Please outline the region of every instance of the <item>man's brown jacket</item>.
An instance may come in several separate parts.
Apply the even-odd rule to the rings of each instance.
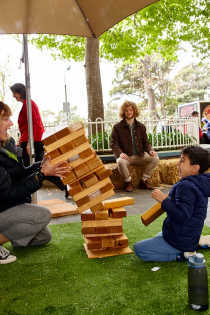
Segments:
[[[125,153],[129,156],[133,155],[133,150],[132,139],[129,126],[126,121],[127,120],[123,119],[113,127],[111,138],[111,147],[113,152],[115,156],[115,159],[119,157],[121,153]],[[136,144],[136,148],[139,155],[139,156],[143,156],[144,152],[148,152],[148,154],[151,149],[151,146],[148,139],[146,132],[146,129],[144,125],[135,119],[134,122],[134,139]]]

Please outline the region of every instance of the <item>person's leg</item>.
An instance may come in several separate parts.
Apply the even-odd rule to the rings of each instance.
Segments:
[[[154,171],[154,170],[158,164],[159,160],[159,158],[158,157],[154,157],[150,156],[147,152],[145,152],[143,157],[139,157],[139,159],[136,159],[135,163],[138,165],[143,166],[143,172],[142,179],[143,181],[147,181],[152,175]]]
[[[0,231],[7,239],[11,241],[12,245],[16,247],[23,247],[28,246],[33,239],[36,239],[36,245],[42,245],[48,243],[51,238],[51,234],[46,229],[51,217],[50,211],[46,208],[37,205],[31,204],[22,204],[17,206],[0,213]],[[41,235],[37,235],[41,232]]]
[[[42,161],[44,156],[44,147],[42,142],[34,142],[35,158],[35,162]]]
[[[123,159],[119,157],[116,161],[117,162],[117,166],[120,174],[123,178],[125,182],[127,182],[131,181],[131,177],[129,172],[128,167],[130,163],[128,160],[124,159]]]
[[[179,259],[179,258],[182,253],[177,249],[168,244],[164,239],[161,232],[156,237],[148,239],[138,242],[134,245],[134,249],[135,253],[138,257],[144,261],[151,261],[162,262],[175,261]]]
[[[31,241],[28,245],[31,246],[39,246],[44,245],[50,242],[52,238],[52,235],[48,227],[46,227],[42,229]]]
[[[20,146],[22,149],[22,157],[23,165],[26,167],[30,165],[30,162],[29,155],[28,155],[26,147],[27,147],[27,142],[22,142],[20,145]]]

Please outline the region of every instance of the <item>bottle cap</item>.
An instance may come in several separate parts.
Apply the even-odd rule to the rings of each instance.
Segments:
[[[198,266],[198,267],[205,264],[205,260],[203,254],[199,253],[198,253],[194,255],[189,257],[189,261],[188,259],[190,265],[193,267],[194,265],[194,267]]]

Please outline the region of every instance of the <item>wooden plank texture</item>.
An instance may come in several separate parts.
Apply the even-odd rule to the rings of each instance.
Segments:
[[[105,209],[117,208],[121,208],[120,207],[129,205],[134,204],[134,198],[132,197],[120,197],[122,198],[117,198],[109,200],[106,200],[103,202]]]
[[[84,212],[83,211],[88,209],[94,206],[104,200],[112,196],[113,194],[114,196],[114,191],[112,190],[109,191],[96,197],[85,204],[78,207],[79,214],[80,213]]]
[[[53,199],[51,200],[43,200],[38,202],[38,205],[44,206],[48,208],[50,210],[52,217],[58,217],[70,215],[78,214],[78,211],[76,206],[68,202],[68,203],[62,200],[58,199]]]
[[[134,253],[133,252],[129,247],[118,249],[113,249],[103,250],[93,251],[88,249],[85,243],[84,246],[84,247],[86,251],[88,258],[92,259],[97,258],[102,258],[114,256],[128,254]]]
[[[55,150],[56,149],[81,136],[85,134],[85,133],[84,129],[79,129],[81,130],[76,131],[73,133],[68,134],[68,135],[63,137],[52,143],[48,145],[45,145],[45,151],[48,153]]]

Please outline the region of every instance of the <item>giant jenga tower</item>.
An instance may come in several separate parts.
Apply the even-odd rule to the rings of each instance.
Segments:
[[[114,195],[113,186],[109,177],[111,173],[111,170],[106,170],[103,164],[90,145],[85,135],[84,125],[80,121],[65,128],[58,132],[44,139],[45,152],[50,156],[52,165],[62,161],[67,161],[70,169],[62,180],[65,185],[68,184],[70,187],[69,193],[77,205],[79,213],[81,214],[82,226],[82,232],[85,242],[84,247],[89,258],[98,258],[131,253],[132,251],[128,246],[128,239],[123,232],[123,225],[122,218],[126,216],[126,210],[122,207],[133,203],[133,198],[128,197],[109,200],[105,200]]]

